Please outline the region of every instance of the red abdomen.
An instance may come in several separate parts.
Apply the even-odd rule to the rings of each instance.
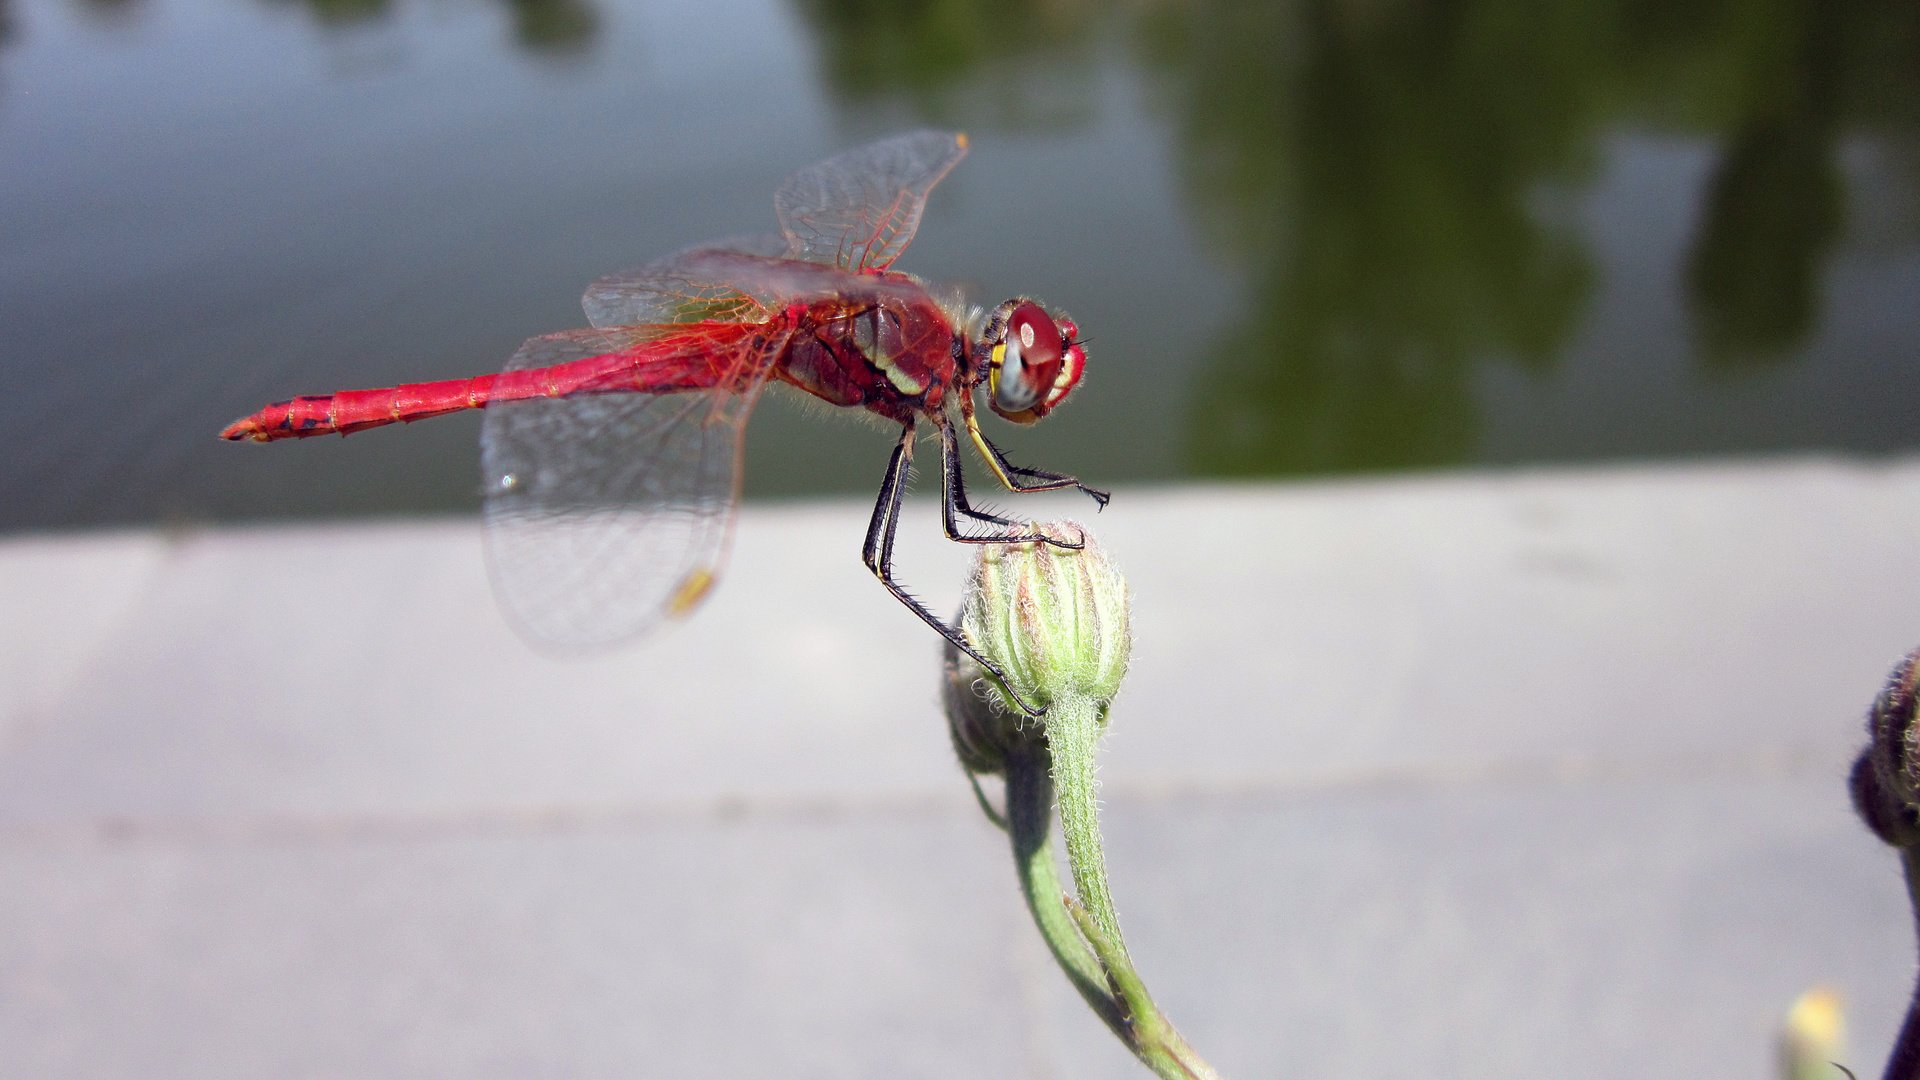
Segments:
[[[301,397],[273,403],[227,426],[220,434],[223,439],[265,441],[354,432],[398,422],[403,423],[505,401],[617,392],[664,393],[706,388],[754,367],[745,354],[765,339],[765,326],[726,322],[557,334],[530,340],[516,357],[550,357],[558,362],[468,378]]]

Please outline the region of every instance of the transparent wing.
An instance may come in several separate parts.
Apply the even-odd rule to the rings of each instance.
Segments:
[[[601,328],[720,319],[758,322],[767,316],[761,304],[722,281],[701,280],[697,267],[691,264],[703,256],[724,252],[776,258],[786,255],[787,239],[776,234],[761,234],[706,244],[665,257],[638,269],[603,276],[589,285],[581,301],[591,325]]]
[[[690,248],[638,270],[606,276],[591,284],[582,301],[592,325],[606,329],[656,323],[701,321],[765,321],[790,302],[829,299],[850,303],[892,297],[906,304],[925,300],[925,286],[907,276],[863,274],[820,263],[785,257],[785,241],[773,235]]]
[[[535,643],[563,651],[610,644],[645,633],[665,619],[690,613],[714,584],[726,557],[740,482],[743,430],[777,354],[754,323],[728,337],[687,333],[684,347],[671,327],[579,331],[531,339],[509,361],[508,372],[537,369],[643,343],[649,371],[680,374],[683,385],[695,372],[707,388],[674,393],[602,392],[559,398],[500,402],[487,408],[481,437],[488,560],[497,598],[518,630]]]
[[[785,182],[775,196],[776,212],[789,245],[786,256],[853,270],[885,269],[905,250],[917,229],[928,193],[965,155],[968,143],[962,134],[922,131],[886,139],[842,154],[797,173]]]

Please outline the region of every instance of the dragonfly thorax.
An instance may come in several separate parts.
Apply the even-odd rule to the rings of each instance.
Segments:
[[[781,378],[834,405],[864,408],[901,423],[943,406],[945,390],[955,381],[957,372],[952,345],[954,333],[950,318],[930,296],[902,296],[896,287],[869,298],[840,296],[810,305],[795,320],[779,368]]]

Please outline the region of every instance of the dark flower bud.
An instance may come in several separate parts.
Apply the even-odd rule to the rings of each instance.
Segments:
[[[1908,654],[1894,669],[1868,715],[1869,746],[1859,755],[1848,781],[1856,810],[1871,830],[1888,844],[1905,848],[1920,844],[1920,745],[1916,745],[1916,710],[1920,703],[1915,684],[1920,681],[1920,649]]]
[[[983,775],[1003,775],[1008,752],[1024,740],[1040,740],[1040,725],[1004,703],[999,693],[989,687],[986,670],[975,660],[950,644],[946,644],[942,700],[956,754],[967,772]]]
[[[1857,813],[1870,830],[1884,842],[1895,847],[1910,847],[1920,844],[1920,817],[1914,809],[1889,796],[1881,785],[1870,748],[1858,757],[1849,776],[1850,793]]]

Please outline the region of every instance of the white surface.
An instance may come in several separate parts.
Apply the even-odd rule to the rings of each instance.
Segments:
[[[244,529],[173,536],[17,538],[0,544],[7,653],[0,725],[0,1048],[30,1076],[1128,1076],[1126,1057],[1051,971],[1024,921],[1000,839],[973,811],[936,709],[937,639],[875,586],[857,560],[868,507],[834,503],[748,509],[724,587],[688,625],[615,657],[553,662],[522,647],[494,612],[469,524]],[[1228,1076],[1765,1076],[1774,1020],[1799,989],[1830,981],[1849,997],[1857,1072],[1877,1072],[1913,971],[1911,932],[1894,860],[1850,821],[1842,782],[1865,708],[1894,660],[1920,637],[1920,466],[1798,461],[1639,470],[1443,476],[1352,485],[1123,491],[1094,523],[1136,589],[1136,663],[1114,715],[1104,779],[1116,894],[1134,952],[1163,1006]],[[903,523],[900,572],[942,611],[953,607],[968,553],[940,539],[935,508],[921,498]]]

